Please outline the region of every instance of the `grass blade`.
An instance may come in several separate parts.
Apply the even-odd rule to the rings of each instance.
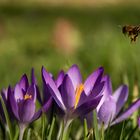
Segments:
[[[48,140],[51,140],[51,138],[54,126],[55,122],[55,118],[54,116],[51,124],[49,133],[48,138]]]
[[[96,111],[93,111],[93,128],[94,132],[93,130],[95,136],[95,140],[100,140],[99,130],[98,127],[97,116]]]
[[[123,136],[124,128],[125,121],[124,120],[121,131],[120,138],[119,140],[123,140]]]
[[[42,121],[42,140],[44,140],[44,135],[45,137],[44,132],[45,134],[45,130],[46,124],[45,126],[46,122],[45,117],[46,119],[46,117],[44,113],[42,115],[42,119],[41,117]]]
[[[25,140],[30,140],[31,136],[31,128],[29,128],[27,134],[27,139]]]
[[[104,140],[104,124],[102,122],[101,133],[101,140]]]
[[[5,104],[3,100],[1,95],[0,94],[0,99],[4,113],[6,121],[8,127],[8,131],[10,140],[13,140],[13,133],[11,123],[10,121],[8,112]]]
[[[14,140],[17,140],[19,135],[19,129],[17,125],[16,124],[15,131],[16,129],[15,133]]]
[[[84,140],[88,140],[87,136],[88,132],[87,123],[86,119],[84,119]]]

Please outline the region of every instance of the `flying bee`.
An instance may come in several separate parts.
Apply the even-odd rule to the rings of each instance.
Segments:
[[[127,33],[128,37],[130,37],[131,41],[131,42],[135,42],[140,32],[140,26],[128,25],[126,25],[122,27],[122,32],[125,36]]]

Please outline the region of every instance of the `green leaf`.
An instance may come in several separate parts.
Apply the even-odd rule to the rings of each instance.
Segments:
[[[15,131],[16,129],[15,133],[14,140],[17,140],[19,135],[19,128],[16,124]]]
[[[48,140],[51,140],[52,133],[54,128],[55,121],[55,117],[54,116],[50,127],[49,135],[48,136]]]
[[[93,111],[93,128],[94,132],[93,130],[95,136],[95,140],[100,140],[100,136],[98,126],[97,118],[96,111]]]
[[[41,140],[41,138],[38,133],[39,132],[37,132],[34,130],[32,131],[37,139],[37,140]]]
[[[31,136],[31,128],[29,128],[27,132],[27,139],[25,140],[30,140]]]
[[[101,133],[101,140],[104,140],[104,124],[102,122]]]
[[[46,116],[43,112],[42,116],[41,120],[42,118],[42,140],[46,139],[44,138],[45,134],[46,122],[46,118],[45,120]]]
[[[123,140],[123,136],[124,128],[125,121],[124,120],[121,131],[120,138],[119,140]]]
[[[84,140],[88,140],[87,136],[88,132],[87,123],[86,119],[84,119]]]
[[[138,125],[126,136],[125,140],[131,140],[133,136],[137,130],[138,129]]]

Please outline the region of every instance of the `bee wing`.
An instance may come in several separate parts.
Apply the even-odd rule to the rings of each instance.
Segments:
[[[117,27],[122,28],[124,26],[121,25],[117,25]]]

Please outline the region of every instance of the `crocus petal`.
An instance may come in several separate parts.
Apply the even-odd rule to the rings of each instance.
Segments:
[[[25,91],[26,91],[28,86],[29,86],[28,79],[26,74],[24,74],[21,78],[19,82],[19,84],[20,88],[24,90]]]
[[[45,103],[50,99],[51,95],[50,91],[49,91],[48,87],[44,81],[43,84],[43,103]]]
[[[95,84],[95,83],[100,81],[103,73],[103,68],[102,67],[100,68],[91,74],[86,80],[84,84],[84,90],[87,96],[88,95],[89,95]]]
[[[39,109],[34,115],[30,122],[32,122],[36,120],[40,117],[42,113],[42,109]]]
[[[75,93],[73,85],[71,80],[67,74],[64,78],[61,88],[61,95],[64,103],[67,109],[69,109],[73,107],[74,107],[75,101]]]
[[[78,107],[76,109],[73,114],[74,117],[82,116],[85,115],[96,108],[100,101],[102,97],[101,95],[100,97],[96,98],[85,103],[84,103]]]
[[[50,97],[50,99],[44,104],[42,108],[43,112],[47,112],[51,106],[53,101],[52,97]]]
[[[44,83],[45,81],[46,87],[47,85],[50,93],[53,97],[57,103],[60,107],[61,108],[64,110],[65,110],[65,107],[60,93],[53,80],[50,76],[48,72],[46,71],[44,67],[42,69],[42,76]]]
[[[77,87],[77,86],[81,84],[82,82],[82,77],[79,69],[77,65],[75,65],[75,64],[71,66],[67,73],[70,78],[72,81],[74,88],[75,91]]]
[[[37,95],[36,90],[36,86],[34,85],[32,85],[28,87],[26,95],[27,94],[32,96],[31,98],[35,103],[36,99],[36,95],[37,97],[36,93]]]
[[[29,123],[33,117],[35,113],[35,102],[34,104],[33,100],[29,99],[25,100],[20,101],[18,105],[19,109],[18,111],[21,124],[22,123]]]
[[[118,114],[123,106],[127,100],[128,96],[128,87],[126,85],[122,85],[124,86],[121,86],[117,89],[113,95],[113,97],[116,102],[116,107],[117,105],[116,112],[116,116]]]
[[[36,90],[37,98],[40,104],[44,103],[42,101],[42,100],[38,86],[36,84]]]
[[[110,99],[106,100],[101,106],[98,112],[99,123],[100,122],[102,122],[106,125],[110,124],[108,123],[112,121],[115,115],[116,109],[116,104],[114,100],[110,97]]]
[[[16,84],[14,91],[15,100],[18,101],[18,100],[22,100],[24,95],[23,96],[23,92],[20,86],[18,85],[20,84]]]
[[[2,97],[5,103],[6,103],[8,96],[8,89],[2,89],[1,94]]]
[[[104,83],[106,82],[102,82],[100,83],[92,89],[91,93],[88,97],[88,98],[92,98],[90,97],[94,98],[98,96],[101,96],[101,93],[103,96],[103,93],[102,93],[104,90]]]
[[[34,94],[34,103],[36,100],[36,96],[38,100],[42,105],[42,102],[39,89],[37,85],[37,80],[34,73],[34,68],[32,68],[31,73],[31,83],[33,86],[34,84],[36,88],[35,92],[36,90],[36,94]]]
[[[37,81],[34,73],[34,68],[32,68],[31,73],[31,84],[33,84],[37,85]]]
[[[59,88],[60,84],[61,86],[65,73],[64,75],[64,71],[60,71],[58,75],[56,80],[55,81],[57,87]]]
[[[9,89],[8,94],[8,99],[9,99],[12,111],[16,118],[19,120],[18,110],[18,106],[13,93],[10,88],[9,86],[8,91]]]
[[[104,81],[105,85],[104,83],[104,88],[102,94],[103,96],[98,106],[97,107],[97,112],[98,112],[101,106],[104,102],[105,100],[110,98],[111,95],[112,97],[112,86],[110,78],[107,74],[106,76],[103,77],[102,81]]]
[[[84,91],[81,93],[81,94],[78,105],[76,106],[78,107],[87,101],[88,100],[86,100],[88,96],[86,95]]]
[[[95,87],[93,89],[90,95],[88,96],[84,93],[86,92],[82,92],[80,98],[78,105],[79,106],[85,102],[90,101],[88,100],[93,100],[93,99],[98,97],[102,95],[102,91],[104,86],[104,82],[102,82]]]
[[[130,117],[133,113],[134,112],[140,107],[140,99],[139,99],[133,103],[128,109],[116,118],[111,125],[113,125],[119,123],[124,120]]]
[[[107,75],[105,75],[102,79],[103,82],[104,80],[105,84],[105,88],[104,92],[107,92],[104,94],[107,94],[112,95],[113,91],[112,93],[112,85],[110,77]]]

